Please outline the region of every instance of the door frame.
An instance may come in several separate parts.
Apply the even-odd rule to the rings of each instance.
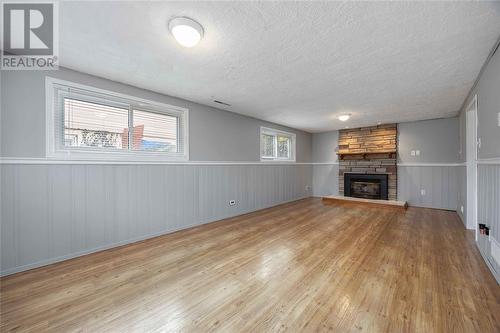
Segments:
[[[478,121],[477,115],[478,111],[478,101],[477,94],[475,94],[473,99],[467,106],[465,115],[466,123],[466,176],[467,192],[466,196],[467,204],[467,214],[466,221],[467,229],[473,229],[475,232],[475,239],[478,239],[478,230],[477,220],[478,216],[477,211],[477,167],[478,145],[477,127]],[[474,150],[471,152],[469,148],[473,146]]]

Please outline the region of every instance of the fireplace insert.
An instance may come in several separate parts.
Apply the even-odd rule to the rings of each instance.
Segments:
[[[379,199],[388,200],[388,174],[366,174],[348,173],[344,173],[344,196],[372,199]]]

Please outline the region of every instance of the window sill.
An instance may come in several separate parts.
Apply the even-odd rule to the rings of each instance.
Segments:
[[[87,151],[57,150],[59,151],[48,153],[46,156],[47,159],[52,160],[84,161],[109,161],[116,162],[114,161],[137,162],[149,162],[153,161],[164,162],[184,162],[189,160],[188,154],[169,154],[158,152],[108,152]]]
[[[264,163],[296,163],[296,160],[294,159],[273,159],[261,158],[260,161]]]

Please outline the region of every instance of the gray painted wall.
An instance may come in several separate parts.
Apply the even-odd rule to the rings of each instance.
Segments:
[[[464,107],[459,114],[459,158],[460,162],[465,162],[466,158],[466,121],[465,110],[477,93],[478,99],[478,135],[481,139],[482,144],[478,152],[478,159],[500,158],[500,127],[498,127],[498,116],[500,101],[500,63],[500,53],[498,50],[485,66],[481,76],[478,79],[477,85],[471,91],[468,97],[464,103]],[[458,207],[464,206],[464,213],[467,209],[466,194],[466,171],[465,166],[459,177],[459,183],[461,184]],[[461,215],[458,209],[457,211],[465,223],[466,214]],[[482,192],[482,188],[478,188],[478,195]]]
[[[336,153],[336,149],[338,144],[339,131],[330,131],[328,132],[320,133],[316,133],[312,135],[312,158],[314,162],[318,163],[335,162],[339,160]]]
[[[336,153],[336,149],[338,145],[338,131],[330,131],[328,132],[312,134],[312,158],[315,163],[327,163],[325,164],[317,164],[313,166],[313,195],[319,197],[329,195],[337,195],[339,186],[338,181],[339,168],[338,164],[338,159]]]
[[[398,168],[398,198],[407,201],[412,206],[452,210],[458,210],[460,196],[459,189],[461,185],[458,176],[461,171],[460,166],[447,164],[458,164],[460,156],[459,151],[460,122],[458,117],[412,122],[398,124]],[[411,156],[411,150],[420,150],[420,156]],[[438,166],[419,165],[426,164],[443,164]],[[405,163],[414,165],[410,166],[404,166]],[[422,190],[426,192],[422,195]]]
[[[457,117],[404,123],[398,124],[398,157],[400,163],[457,163],[459,159],[459,121]],[[411,150],[420,150],[420,156],[411,156]]]
[[[36,71],[1,72],[1,115],[0,134],[2,157],[25,158],[45,158],[45,75],[99,88],[183,107],[189,108],[190,161],[254,162],[235,165],[221,163],[210,165],[97,164],[60,163],[50,164],[40,161],[29,164],[18,162],[0,165],[1,193],[0,217],[1,245],[1,273],[7,274],[161,234],[237,215],[305,197],[311,196],[312,174],[312,166],[301,164],[259,164],[260,126],[272,127],[296,133],[296,162],[310,162],[312,157],[312,138],[311,134],[206,106],[140,89],[66,69],[52,72]],[[234,206],[228,206],[231,198],[238,203]]]
[[[403,123],[398,124],[398,155],[400,163],[459,163],[459,121],[458,117],[450,118]],[[332,162],[337,161],[337,157],[335,149],[338,145],[338,131],[312,134],[312,158],[314,162],[319,163]],[[411,150],[416,150],[420,150],[420,156],[411,156]]]
[[[308,162],[312,161],[311,144],[312,138],[311,134],[214,108],[107,80],[67,69],[62,68],[57,71],[2,71],[1,78],[1,144],[3,157],[45,157],[45,77],[48,76],[155,101],[188,108],[190,113],[189,126],[190,138],[190,160],[197,161],[260,161],[260,143],[259,130],[260,126],[266,126],[296,133],[296,162]]]
[[[465,112],[460,112],[459,117],[458,115],[459,127],[459,162],[466,162],[466,121]]]
[[[491,236],[495,237],[496,240],[500,240],[500,193],[500,164],[496,165],[478,165],[478,188],[481,189],[478,193],[478,223],[484,223],[492,228]]]
[[[458,183],[457,183],[459,167],[453,166],[398,166],[398,199],[408,201],[409,206],[432,208],[452,210],[457,210],[458,190]],[[421,195],[421,190],[425,190],[425,195]]]
[[[453,118],[430,120],[398,124],[398,145],[399,163],[415,164],[411,166],[399,165],[398,170],[398,199],[407,200],[411,206],[456,210],[459,205],[459,190],[458,176],[460,172],[460,166],[452,165],[459,162],[459,118]],[[338,164],[313,165],[313,196],[320,196],[338,194]],[[312,140],[313,162],[318,163],[338,162],[335,150],[338,144],[338,131],[333,131],[313,135]],[[417,150],[421,152],[420,156],[411,156],[411,150]],[[417,165],[417,164],[444,164],[437,166]],[[421,190],[425,190],[426,195],[421,195]]]
[[[466,167],[462,165],[457,167],[457,175],[458,193],[457,206],[456,210],[463,223],[465,228],[467,226],[466,222],[467,210],[467,194],[466,190],[467,186],[466,181]]]
[[[466,222],[467,210],[467,186],[466,171],[467,171],[465,166],[460,166],[458,172],[457,177],[458,177],[457,181],[459,185],[458,191],[459,191],[458,197],[457,208],[457,212],[463,223],[466,228],[467,224]],[[459,163],[466,163],[466,118],[464,112],[460,112],[458,117],[459,121]]]
[[[311,192],[305,189],[312,183],[312,165],[306,165],[86,165],[14,165],[8,164],[1,167],[2,186],[1,191],[1,274],[7,274],[161,234],[245,213],[286,202],[310,196]],[[231,199],[236,199],[236,206],[228,206]]]
[[[495,261],[491,254],[495,239],[500,245],[500,163],[496,165],[478,165],[478,222],[486,224],[490,229],[490,237],[494,239],[488,239],[488,236],[483,235],[479,235],[477,244],[486,262],[500,284],[500,262]]]
[[[491,158],[496,158],[500,157],[500,128],[498,125],[498,114],[500,110],[500,50],[497,50],[485,68],[477,84],[464,104],[465,109],[472,100],[476,93],[478,97],[478,137],[481,138],[482,145],[478,152],[478,158],[482,159]],[[465,143],[465,135],[463,139]]]
[[[339,164],[325,164],[321,165],[313,165],[313,195],[319,197],[330,195],[337,195],[339,187],[338,181],[339,177]]]
[[[497,51],[485,66],[475,86],[466,100],[459,116],[460,130],[460,147],[462,147],[461,161],[465,161],[466,155],[466,137],[465,133],[466,123],[465,110],[477,93],[478,100],[478,136],[481,140],[481,146],[478,150],[478,157],[479,161],[487,159],[498,159],[494,164],[478,164],[478,222],[484,223],[490,227],[490,235],[500,244],[500,214],[499,210],[500,194],[500,128],[498,124],[498,114],[500,110],[500,51]],[[486,262],[500,284],[500,263],[495,261],[491,255],[491,248],[493,241],[484,236],[479,236],[477,245]],[[466,168],[462,167],[459,177],[460,190],[458,207],[464,205],[464,212],[463,219],[465,224],[465,219],[467,207],[466,196],[467,192],[466,179]]]

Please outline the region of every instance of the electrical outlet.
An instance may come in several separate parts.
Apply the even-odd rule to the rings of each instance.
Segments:
[[[416,156],[420,156],[420,150],[416,150],[415,154],[416,152]]]
[[[463,215],[464,212],[464,207],[465,206],[461,205],[460,210]]]
[[[311,190],[311,186],[307,185],[305,187],[306,192],[307,191]]]
[[[229,203],[230,206],[234,206],[236,203],[236,201],[234,200],[230,200]]]
[[[415,154],[415,150],[412,150],[411,152],[411,156],[415,156],[416,152]]]
[[[421,195],[424,196],[426,195],[426,190],[425,189],[421,189]]]

